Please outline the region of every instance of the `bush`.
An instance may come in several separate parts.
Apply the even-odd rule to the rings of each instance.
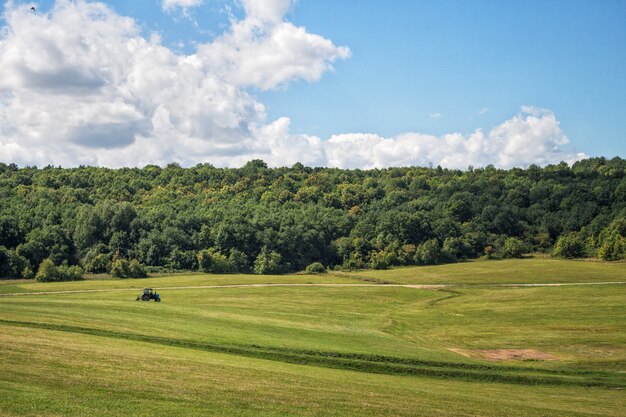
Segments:
[[[570,233],[570,234],[559,237],[553,251],[553,256],[565,258],[580,258],[585,257],[585,245],[583,241],[577,233]]]
[[[85,270],[90,273],[105,273],[111,270],[111,255],[108,251],[108,248],[103,244],[99,244],[92,247],[82,258],[81,263]]]
[[[200,251],[197,256],[198,260],[199,269],[203,272],[212,273],[230,273],[234,270],[229,260],[225,255],[214,249],[209,249]]]
[[[94,273],[104,273],[110,270],[111,266],[110,256],[106,254],[97,254],[86,267],[86,271]]]
[[[598,250],[598,255],[601,259],[610,261],[624,259],[626,256],[626,219],[620,218],[615,220],[599,234],[600,246]]]
[[[36,280],[40,282],[49,282],[72,281],[82,280],[84,271],[80,266],[68,266],[66,265],[56,266],[51,259],[48,258],[43,260],[38,269],[36,276]]]
[[[273,251],[269,251],[265,246],[259,254],[256,259],[254,263],[254,272],[257,274],[275,274],[281,272],[281,268],[280,263],[282,258],[281,255]]]
[[[397,252],[397,262],[401,265],[410,265],[414,263],[414,261],[417,249],[416,245],[410,244],[404,244]]]
[[[82,280],[84,271],[80,266],[72,266],[62,265],[57,268],[57,273],[59,277],[58,281],[75,281]]]
[[[110,274],[115,278],[128,278],[130,275],[129,265],[128,261],[122,258],[116,258],[112,263]]]
[[[129,271],[129,278],[145,278],[148,276],[146,271],[144,267],[140,264],[138,260],[134,259],[130,261],[128,269]]]
[[[356,270],[365,268],[365,262],[361,253],[356,251],[350,253],[343,263],[342,268],[346,270]]]
[[[604,260],[611,261],[623,259],[626,255],[626,239],[619,234],[615,232],[605,239],[598,251],[598,257]]]
[[[57,280],[57,269],[53,261],[49,259],[44,259],[39,266],[38,271],[36,275],[36,280],[40,282],[51,282]]]
[[[31,279],[35,277],[35,275],[31,268],[27,266],[27,267],[24,268],[21,274],[23,279],[24,278],[27,279]]]
[[[325,269],[324,265],[319,262],[315,262],[313,263],[312,263],[306,267],[306,272],[312,274],[321,274],[326,272],[326,267]]]
[[[453,262],[470,258],[474,256],[474,250],[470,244],[464,239],[459,238],[455,237],[446,238],[443,244],[441,254],[444,259],[448,261]]]
[[[396,258],[394,253],[388,251],[382,250],[380,251],[371,251],[369,255],[369,259],[368,266],[373,269],[387,269],[394,264]]]
[[[441,247],[436,239],[432,239],[423,243],[418,246],[414,258],[416,263],[420,265],[433,265],[441,262],[442,258]]]
[[[129,262],[125,259],[121,258],[117,258],[113,261],[111,271],[111,275],[116,278],[145,278],[148,276],[144,266],[140,264],[138,260],[134,259]]]
[[[193,270],[198,269],[198,262],[197,255],[196,251],[188,250],[184,251],[176,248],[171,253],[167,260],[167,267],[173,270]]]
[[[525,246],[523,242],[519,239],[514,237],[510,237],[506,239],[502,249],[502,258],[522,258],[525,251]]]
[[[487,259],[496,259],[496,255],[493,246],[489,245],[488,245],[483,248],[484,257]]]

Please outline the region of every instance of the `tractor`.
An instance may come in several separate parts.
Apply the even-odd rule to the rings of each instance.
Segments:
[[[142,294],[136,298],[136,301],[147,301],[154,300],[155,302],[159,302],[161,301],[160,296],[156,291],[156,289],[150,288],[144,288]]]

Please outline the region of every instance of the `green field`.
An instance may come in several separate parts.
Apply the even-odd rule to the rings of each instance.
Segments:
[[[182,275],[136,280],[90,280],[67,283],[4,282],[0,283],[0,415],[83,416],[155,415],[207,415],[426,416],[620,416],[626,406],[626,284],[537,287],[503,287],[498,285],[521,283],[582,283],[626,281],[626,265],[541,259],[485,262],[320,276]],[[421,289],[386,285],[366,286],[288,286],[295,283],[369,284],[381,281],[412,284],[454,284],[442,289]],[[484,351],[526,349],[547,356],[490,361]],[[142,286],[160,287],[163,303],[133,301]],[[190,288],[224,284],[285,284],[265,287]]]
[[[621,282],[626,281],[626,262],[600,262],[593,260],[567,260],[537,257],[523,260],[513,259],[493,261],[480,260],[457,264],[399,268],[381,271],[370,270],[344,274],[350,276],[376,280],[386,282],[404,284],[452,284],[469,285],[523,283],[527,284],[536,283],[566,283],[589,282]]]

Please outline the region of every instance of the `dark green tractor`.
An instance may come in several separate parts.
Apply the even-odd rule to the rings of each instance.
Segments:
[[[155,302],[159,302],[161,301],[160,296],[156,291],[156,289],[150,288],[144,288],[142,294],[136,298],[136,301],[147,301],[154,300]]]

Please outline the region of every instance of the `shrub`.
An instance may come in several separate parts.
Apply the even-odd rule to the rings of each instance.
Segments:
[[[416,245],[410,244],[404,244],[397,252],[397,262],[402,265],[410,265],[414,263],[414,261],[417,249]]]
[[[448,261],[453,262],[460,260],[464,260],[470,258],[474,255],[474,251],[470,244],[464,239],[459,238],[455,237],[446,238],[443,244],[441,254],[444,259]]]
[[[27,267],[24,268],[21,274],[22,276],[22,278],[29,279],[35,278],[34,277],[35,275],[31,268],[27,266]]]
[[[254,272],[257,274],[273,274],[281,272],[281,268],[280,263],[282,258],[281,255],[274,251],[269,251],[265,246],[259,254],[256,259],[254,263]]]
[[[36,275],[36,280],[40,282],[50,282],[57,281],[58,272],[56,267],[54,263],[51,259],[48,258],[43,260],[39,266],[38,271]]]
[[[76,281],[78,280],[82,280],[84,271],[80,266],[68,266],[66,265],[56,266],[51,259],[48,258],[43,260],[38,269],[36,276],[36,280],[40,282]]]
[[[495,259],[496,257],[496,255],[493,246],[489,245],[488,245],[483,248],[484,257],[487,259]]]
[[[580,258],[586,256],[585,249],[585,245],[583,241],[577,233],[570,233],[570,234],[559,237],[553,251],[553,255],[558,257],[569,258]]]
[[[86,267],[86,270],[93,273],[103,273],[108,271],[111,267],[111,262],[108,254],[97,254]]]
[[[60,281],[73,281],[82,280],[84,271],[80,266],[72,266],[62,265],[57,267],[57,273]]]
[[[609,237],[605,239],[598,251],[598,257],[604,260],[612,261],[617,260],[623,259],[626,255],[626,239],[616,232],[613,232]]]
[[[326,272],[326,267],[325,269],[324,265],[319,262],[314,262],[312,263],[306,267],[306,272],[312,274],[321,274]]]
[[[598,250],[598,255],[601,259],[610,261],[624,259],[626,256],[626,219],[620,218],[615,220],[599,234],[600,246]]]
[[[129,262],[125,259],[121,258],[117,258],[113,261],[111,271],[111,275],[116,278],[145,278],[148,276],[144,266],[140,264],[138,260],[134,259]]]
[[[434,238],[423,243],[418,246],[414,258],[416,263],[420,265],[432,265],[441,262],[442,258],[441,248],[438,241]]]
[[[198,264],[197,253],[192,250],[188,250],[184,251],[176,248],[171,253],[167,260],[167,265],[169,269],[176,270],[193,270],[198,268]]]
[[[209,249],[200,251],[197,256],[198,260],[199,269],[204,272],[211,273],[229,273],[233,271],[231,264],[226,256],[214,249]]]
[[[144,267],[140,264],[138,260],[134,259],[132,260],[131,260],[128,267],[129,273],[129,278],[145,278],[148,276],[146,271]]]
[[[387,269],[393,264],[395,260],[395,255],[391,252],[382,250],[380,251],[371,251],[369,255],[369,259],[368,266],[373,269]]]
[[[510,237],[506,239],[502,249],[502,258],[521,258],[525,251],[525,246],[523,242],[519,239],[514,237]]]
[[[343,268],[347,270],[351,270],[364,269],[366,266],[361,253],[357,251],[354,251],[349,254],[348,258],[343,262]]]
[[[106,245],[102,244],[97,244],[87,251],[80,262],[86,271],[92,273],[105,273],[111,270],[111,256]],[[115,256],[119,256],[117,252]]]
[[[129,265],[128,261],[122,258],[116,258],[112,263],[110,274],[115,278],[128,278],[130,275]]]

